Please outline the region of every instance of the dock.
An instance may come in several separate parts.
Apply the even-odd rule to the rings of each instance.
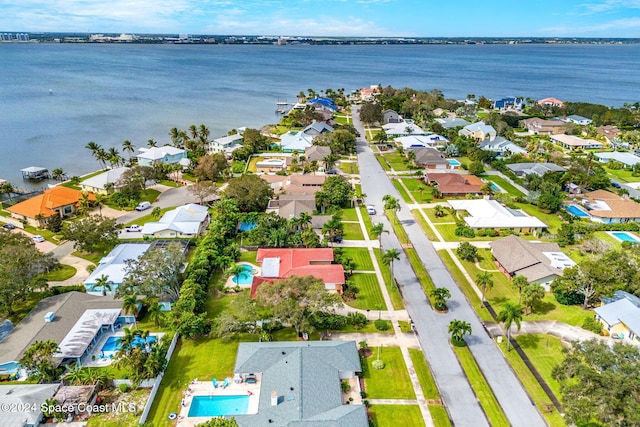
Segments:
[[[21,169],[23,179],[28,180],[32,180],[37,181],[49,178],[49,173],[48,169],[41,167],[33,166]]]

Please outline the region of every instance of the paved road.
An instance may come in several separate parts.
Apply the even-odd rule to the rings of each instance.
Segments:
[[[157,207],[164,208],[181,206],[188,203],[195,203],[198,199],[188,191],[186,186],[173,188],[162,186],[157,186],[162,192],[158,197],[157,201],[153,202],[151,208],[140,212],[135,210],[123,215],[116,219],[116,222],[120,224],[125,224],[146,215],[150,214],[153,208]],[[133,232],[128,238],[133,238]]]
[[[488,422],[468,382],[449,345],[447,329],[450,320],[457,319],[469,322],[474,332],[467,340],[469,347],[510,422],[514,426],[533,427],[547,425],[532,403],[519,381],[495,344],[483,330],[483,326],[461,291],[438,256],[434,248],[413,218],[409,210],[374,157],[364,138],[358,140],[358,158],[363,193],[367,194],[367,204],[373,204],[378,212],[373,222],[383,222],[387,230],[393,230],[383,213],[382,197],[387,193],[400,199],[402,208],[398,216],[430,276],[438,287],[448,287],[452,296],[448,303],[449,312],[445,314],[436,313],[432,310],[418,281],[405,256],[394,263],[394,275],[400,284],[406,308],[413,320],[425,355],[440,389],[441,397],[446,406],[455,426],[486,426]],[[382,244],[384,248],[401,247],[394,232],[382,235]],[[363,136],[364,129],[355,110],[353,124]]]

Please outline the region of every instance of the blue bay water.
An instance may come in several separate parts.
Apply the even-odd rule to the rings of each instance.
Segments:
[[[0,177],[23,186],[19,170],[34,165],[53,169],[61,166],[69,175],[79,175],[97,169],[98,164],[84,147],[91,140],[105,147],[119,146],[127,138],[137,146],[144,146],[149,138],[166,144],[169,128],[203,124],[209,127],[212,138],[224,135],[231,129],[242,126],[257,127],[277,121],[275,101],[286,100],[293,102],[298,91],[344,88],[348,91],[373,84],[409,87],[423,90],[440,89],[448,98],[463,98],[469,93],[495,98],[512,95],[539,98],[551,96],[566,100],[591,102],[614,106],[640,101],[640,45],[490,45],[366,46],[150,45],[38,44],[0,44]]]

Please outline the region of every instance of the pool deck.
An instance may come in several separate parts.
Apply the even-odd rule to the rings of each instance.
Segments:
[[[184,393],[181,409],[177,418],[178,420],[176,425],[182,427],[193,427],[207,421],[213,417],[188,417],[189,410],[192,402],[193,396],[210,396],[249,395],[249,402],[247,414],[257,414],[258,412],[261,382],[261,376],[256,373],[257,381],[255,384],[248,384],[244,382],[238,384],[233,382],[233,378],[228,378],[229,384],[226,388],[220,387],[224,380],[218,380],[219,387],[214,389],[212,381],[199,381],[195,380],[190,383],[187,390]]]
[[[234,288],[237,286],[244,289],[249,289],[251,288],[251,284],[241,284],[237,285],[233,280],[234,276],[230,275],[226,281],[224,286],[226,287],[224,288]],[[259,275],[261,271],[260,267],[254,264],[247,262],[239,262],[236,264],[240,266],[242,265],[246,265],[251,266],[253,270],[254,269],[256,270],[256,274],[253,275]]]

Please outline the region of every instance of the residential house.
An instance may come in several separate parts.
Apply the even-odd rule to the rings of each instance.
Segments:
[[[280,175],[261,175],[261,178],[267,182],[273,190],[275,194],[279,194],[283,193],[290,194],[314,194],[321,189],[322,185],[326,181],[327,176],[323,174],[306,174],[304,175],[299,173],[286,176]]]
[[[24,221],[33,226],[40,226],[40,218],[45,219],[57,215],[64,218],[73,214],[77,211],[79,201],[83,196],[82,192],[77,190],[61,186],[56,186],[46,190],[41,194],[7,208],[13,218]],[[95,200],[94,194],[88,194],[89,200]]]
[[[266,426],[270,424],[281,426],[314,427],[367,427],[369,423],[365,407],[359,403],[346,401],[341,385],[341,381],[349,381],[357,395],[360,391],[356,373],[362,370],[355,341],[293,341],[289,342],[270,342],[240,343],[234,369],[235,377],[241,380],[251,375],[260,382],[260,393],[255,397],[258,401],[257,412],[235,415],[235,419],[240,427]]]
[[[152,247],[150,243],[127,243],[117,245],[104,257],[99,261],[98,265],[84,282],[88,294],[95,295],[101,295],[105,294],[110,295],[114,294],[118,286],[122,284],[126,275],[127,260],[136,260]],[[109,288],[96,285],[98,279],[104,275],[109,281]]]
[[[1,425],[9,427],[37,427],[44,424],[44,415],[42,411],[42,406],[44,402],[53,397],[60,384],[20,384],[13,383],[0,386],[0,408],[3,408]]]
[[[313,139],[314,137],[303,132],[299,131],[290,131],[280,136],[280,146],[284,152],[304,152],[305,150],[313,145]]]
[[[437,134],[432,134],[428,135],[412,135],[395,138],[395,142],[402,144],[404,149],[424,147],[440,146],[445,144],[450,141],[446,138]]]
[[[274,212],[281,217],[288,219],[300,217],[300,214],[304,213],[312,215],[316,208],[316,204],[315,193],[310,193],[306,194],[280,194],[277,199],[273,199],[269,201],[266,211],[267,213]]]
[[[66,358],[76,361],[86,353],[89,346],[95,343],[103,331],[115,330],[118,325],[134,324],[134,317],[122,314],[122,301],[107,297],[91,295],[81,292],[74,291],[45,298],[41,300],[0,344],[0,370],[8,374],[24,374],[20,365],[19,361],[30,346],[37,341],[53,340],[59,345],[60,351],[55,357],[56,363],[61,363]]]
[[[334,258],[333,249],[329,248],[299,248],[289,249],[261,248],[257,251],[256,262],[262,265],[260,275],[254,277],[250,295],[255,296],[258,287],[266,282],[271,283],[275,281],[289,278],[293,276],[306,276],[310,275],[323,281],[326,290],[334,292],[341,293],[345,281],[344,270],[341,264],[333,264]]]
[[[301,130],[301,132],[312,137],[317,136],[324,133],[334,132],[334,128],[323,122],[313,121],[313,122]]]
[[[445,157],[445,154],[434,148],[428,147],[424,148],[409,148],[406,152],[413,152],[415,156],[414,162],[417,166],[424,167],[428,169],[450,169],[452,167]]]
[[[531,118],[527,119],[521,121],[521,125],[528,130],[530,134],[537,134],[546,135],[561,134],[565,132],[567,125],[566,123],[560,120],[547,120],[536,117]]]
[[[169,145],[166,145],[162,147],[150,147],[152,148],[143,147],[139,148],[140,153],[136,156],[138,160],[138,164],[141,166],[153,166],[153,164],[157,162],[165,164],[180,164],[184,166],[188,160],[187,157],[186,150],[174,147]]]
[[[496,136],[496,137],[492,139],[488,138],[482,141],[478,144],[479,148],[496,153],[500,157],[508,157],[514,154],[528,154],[527,150],[508,140],[500,136]]]
[[[129,167],[118,167],[86,179],[81,181],[79,185],[83,191],[87,191],[93,193],[104,194],[104,195],[108,194],[108,189],[111,185],[111,190],[117,190],[121,185],[120,181],[124,173],[130,169]]]
[[[312,146],[305,149],[305,158],[308,163],[315,161],[319,164],[322,164],[325,158],[332,153],[331,148],[327,146],[312,145]]]
[[[592,222],[598,222],[607,224],[635,222],[640,222],[640,204],[632,200],[627,196],[622,196],[603,190],[596,190],[583,195],[582,205],[586,208]]]
[[[291,165],[292,158],[288,156],[281,157],[271,157],[259,158],[255,165],[257,173],[271,173],[284,172],[288,169],[286,168]]]
[[[318,110],[324,110],[334,112],[338,110],[338,108],[335,104],[335,102],[332,98],[322,97],[317,97],[307,101],[306,104],[312,106]]]
[[[624,291],[619,290],[614,293],[613,298],[602,298],[604,305],[594,309],[596,319],[602,323],[604,329],[611,335],[624,340],[624,341],[638,345],[640,342],[640,298]]]
[[[464,216],[464,220],[467,225],[474,229],[508,229],[518,233],[526,233],[537,234],[548,226],[537,218],[529,215],[522,210],[509,208],[495,200],[481,199],[473,200],[451,200],[448,202],[458,213],[467,212],[468,216]]]
[[[543,286],[548,292],[551,282],[557,277],[562,276],[564,269],[575,266],[575,262],[562,252],[558,244],[550,242],[534,242],[511,235],[489,243],[493,255],[500,270],[511,278],[521,274],[531,283],[537,283]]]
[[[563,148],[571,150],[582,149],[599,149],[603,148],[604,144],[598,141],[591,139],[585,139],[572,135],[559,134],[555,134],[550,136],[551,141],[560,144]]]
[[[545,106],[550,106],[560,108],[564,108],[565,106],[564,102],[555,98],[551,97],[550,97],[539,100],[536,105]]]
[[[144,224],[142,231],[143,236],[157,238],[192,238],[201,234],[205,229],[209,221],[208,207],[195,204],[188,204],[176,208],[167,212],[156,222],[149,222]]]
[[[448,118],[435,118],[434,120],[442,126],[443,128],[448,129],[456,128],[461,127],[465,127],[471,124],[471,123],[463,119],[459,118],[452,118],[446,117]]]
[[[359,92],[360,96],[360,100],[363,101],[368,102],[373,100],[377,94],[381,93],[380,87],[377,85],[372,85],[368,88],[361,88]]]
[[[243,134],[238,133],[214,139],[209,143],[209,147],[208,149],[210,153],[223,153],[229,155],[235,150],[241,148],[244,140]]]
[[[406,120],[396,123],[389,123],[382,126],[383,129],[388,136],[396,136],[419,135],[425,135],[426,133],[423,129],[418,126],[411,120]]]
[[[553,163],[547,162],[542,163],[519,163],[507,164],[506,166],[519,177],[526,176],[531,174],[535,174],[541,176],[548,172],[566,172],[567,169]]]
[[[383,124],[395,123],[399,123],[402,121],[402,117],[395,111],[391,109],[387,109],[382,112],[383,118]]]
[[[627,166],[632,167],[636,164],[640,163],[640,156],[638,156],[629,152],[619,152],[611,152],[595,153],[601,162],[606,163],[613,161],[619,162]]]
[[[458,134],[464,136],[480,141],[487,139],[492,139],[496,137],[497,133],[495,129],[490,125],[485,124],[483,121],[481,121],[466,126],[459,131]]]
[[[576,115],[570,115],[563,119],[563,120],[567,122],[570,122],[576,124],[585,126],[586,125],[592,124],[592,120],[588,118],[582,116]]]
[[[476,195],[482,194],[482,188],[485,184],[481,179],[473,175],[464,175],[456,173],[433,173],[431,174],[425,173],[425,181],[435,184],[443,197],[456,197],[465,196],[469,194]]]
[[[608,143],[612,143],[616,140],[619,135],[621,131],[617,126],[613,125],[604,125],[596,128],[597,133],[601,135],[605,138]]]
[[[513,110],[518,111],[522,110],[525,104],[523,98],[511,97],[506,97],[499,100],[493,101],[493,108],[502,111]]]

